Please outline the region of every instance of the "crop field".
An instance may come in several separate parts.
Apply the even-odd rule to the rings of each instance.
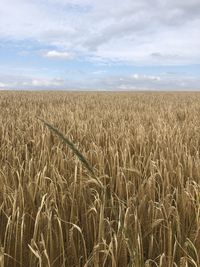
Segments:
[[[132,92],[45,92],[0,91],[0,98],[0,267],[150,267],[200,267],[200,93]]]

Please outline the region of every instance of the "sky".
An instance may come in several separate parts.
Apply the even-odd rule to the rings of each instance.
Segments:
[[[91,0],[0,0],[0,89],[32,89],[107,90],[200,90],[200,0]]]

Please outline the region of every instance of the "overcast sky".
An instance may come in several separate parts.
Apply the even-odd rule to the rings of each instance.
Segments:
[[[95,89],[118,90],[141,89],[145,90],[152,89],[184,90],[188,89],[195,90],[200,89],[200,0],[91,0],[0,0],[0,89],[6,88],[35,89]]]

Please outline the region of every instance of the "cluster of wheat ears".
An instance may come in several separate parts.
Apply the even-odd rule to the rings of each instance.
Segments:
[[[1,92],[0,99],[0,267],[7,267],[157,267],[180,267],[200,267],[200,93],[124,93],[32,92]]]

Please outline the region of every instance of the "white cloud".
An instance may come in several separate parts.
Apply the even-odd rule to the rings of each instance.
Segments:
[[[51,51],[47,51],[49,52],[44,53],[44,57],[56,59],[65,59],[69,60],[73,58],[72,54],[68,53],[69,52],[65,52],[53,50]]]
[[[60,87],[64,85],[64,80],[60,79],[56,78],[58,79],[33,79],[30,84],[30,82],[26,83],[30,86],[39,87]]]
[[[5,88],[7,85],[4,83],[0,82],[0,88]]]
[[[200,54],[199,50],[200,42],[200,21],[199,17],[200,9],[200,0],[184,0],[165,0],[161,1],[137,0],[138,1],[126,0],[122,1],[118,0],[49,0],[45,1],[35,0],[7,0],[0,3],[0,38],[9,38],[13,40],[22,40],[26,39],[38,41],[41,44],[56,46],[56,50],[49,51],[49,57],[68,59],[73,54],[77,54],[93,58],[94,60],[115,61],[123,61],[135,64],[192,64],[199,63],[200,59]],[[57,52],[60,51],[70,51],[70,56],[65,52]],[[158,54],[163,56],[151,56]]]
[[[114,75],[101,79],[100,84],[102,84],[102,88],[106,88],[112,90],[191,90],[189,89],[199,90],[200,88],[200,78],[196,77],[191,77],[180,75],[176,76],[167,74],[163,74],[159,76],[142,74],[135,74],[128,76],[129,75],[120,76]]]
[[[186,76],[183,74],[178,76],[173,74],[165,73],[159,76],[142,74],[135,74],[129,75],[111,75],[107,74],[106,76],[100,75],[94,75],[84,81],[80,79],[75,80],[71,79],[70,80],[57,77],[52,78],[44,77],[39,78],[36,76],[34,77],[18,75],[11,74],[7,76],[0,74],[0,88],[17,89],[43,89],[41,88],[50,89],[83,89],[90,90],[94,89],[105,90],[167,90],[189,90],[191,89],[200,90],[200,77]],[[5,85],[2,88],[1,85]]]
[[[1,80],[0,84],[0,88],[13,89],[27,89],[31,88],[36,89],[47,88],[51,89],[58,88],[63,88],[66,86],[67,82],[67,80],[65,80],[59,77],[50,78],[46,77],[42,77],[38,78],[36,74],[35,78],[28,75],[16,74],[18,75],[12,74],[7,75],[0,73],[0,80]]]
[[[135,80],[139,80],[146,81],[150,80],[155,81],[161,81],[161,77],[159,76],[149,75],[141,74],[143,75],[137,74],[132,75],[134,76],[130,76]]]
[[[158,0],[154,1],[148,0],[100,0],[7,0],[0,3],[0,49],[5,45],[5,50],[14,45],[17,52],[17,63],[6,63],[6,56],[2,58],[2,66],[0,66],[0,88],[9,87],[14,88],[18,87],[45,88],[97,88],[101,87],[106,89],[173,88],[198,88],[200,81],[200,74],[196,67],[196,77],[189,77],[190,73],[180,74],[181,66],[177,74],[160,74],[159,69],[145,72],[141,67],[156,66],[166,66],[166,72],[170,72],[170,65],[189,65],[200,64],[200,16],[200,0]],[[10,49],[11,54],[16,50]],[[84,73],[75,75],[79,71]],[[70,80],[65,79],[67,74]],[[49,58],[48,62],[43,58]],[[74,60],[75,62],[64,62]],[[132,69],[133,65],[138,67]],[[127,66],[122,70],[123,65]],[[24,58],[20,61],[20,56]],[[132,72],[132,75],[126,74]],[[40,60],[37,55],[41,56]]]

